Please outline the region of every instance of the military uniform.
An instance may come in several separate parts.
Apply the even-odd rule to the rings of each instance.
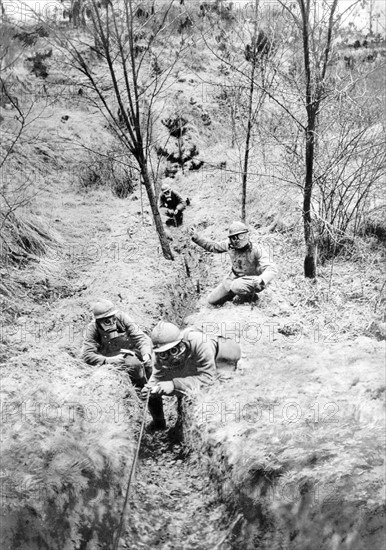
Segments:
[[[217,365],[219,359],[222,366],[227,364],[234,370],[241,355],[240,345],[232,340],[224,338],[219,335],[208,335],[199,329],[187,328],[181,332],[182,341],[186,347],[185,356],[180,366],[171,366],[166,364],[158,357],[148,384],[150,386],[156,386],[158,382],[172,381],[174,385],[174,390],[172,394],[180,398],[188,394],[196,393],[202,388],[210,386],[219,376]],[[162,397],[156,394],[150,394],[149,409],[155,422],[164,422]]]
[[[210,294],[208,298],[208,302],[213,305],[217,305],[231,299],[236,295],[251,295],[255,292],[257,283],[263,288],[275,277],[278,271],[276,265],[270,260],[268,252],[260,244],[250,243],[243,248],[233,248],[228,240],[219,242],[208,240],[197,234],[191,237],[194,242],[209,252],[216,253],[228,253],[231,259],[232,269],[223,280]]]
[[[180,194],[174,190],[170,190],[170,192],[168,193],[161,192],[159,200],[159,207],[162,213],[167,217],[166,224],[168,226],[172,226],[179,227],[183,222],[183,212],[186,207],[186,203]]]
[[[82,359],[88,364],[97,366],[102,365],[106,362],[106,358],[115,356],[120,354],[122,349],[133,350],[133,355],[128,355],[125,359],[125,366],[132,381],[135,386],[142,387],[146,382],[145,374],[141,360],[144,355],[152,355],[152,343],[150,338],[132,321],[128,315],[122,312],[116,312],[116,330],[112,332],[104,331],[95,320],[88,325],[81,352]],[[146,368],[147,376],[151,376],[151,367]]]

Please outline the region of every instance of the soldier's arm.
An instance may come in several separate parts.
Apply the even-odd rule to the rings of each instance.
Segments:
[[[192,237],[193,242],[200,246],[209,252],[216,253],[221,253],[228,252],[229,248],[227,241],[218,242],[216,241],[208,240],[196,233]]]
[[[81,357],[87,364],[95,366],[99,366],[105,363],[105,356],[98,352],[99,346],[97,339],[97,330],[94,323],[91,323],[87,328],[86,334],[84,339],[83,344],[81,351]]]
[[[147,354],[151,356],[152,354],[152,345],[150,337],[145,334],[139,327],[128,315],[124,313],[120,313],[117,317],[121,322],[124,326],[127,333],[131,340],[132,340],[135,347],[140,353],[142,357]]]
[[[215,381],[216,373],[216,365],[213,350],[203,342],[202,342],[193,346],[193,356],[196,361],[197,374],[190,376],[178,378],[173,378],[173,382],[176,390],[185,391],[197,391],[202,387],[210,386]]]
[[[159,196],[158,202],[158,206],[159,208],[166,207],[165,199],[163,194],[162,192]]]
[[[270,260],[269,254],[267,250],[263,247],[261,245],[257,245],[256,254],[256,260],[260,267],[263,271],[261,275],[261,279],[267,284],[277,275],[278,271],[276,264]]]
[[[182,197],[178,192],[174,192],[175,198],[175,200],[177,204],[175,210],[179,211],[183,211],[186,207],[186,203]]]
[[[165,377],[164,373],[155,366],[153,366],[152,373],[148,381],[148,385],[154,386],[155,385],[159,382],[163,381],[168,380],[168,377]]]

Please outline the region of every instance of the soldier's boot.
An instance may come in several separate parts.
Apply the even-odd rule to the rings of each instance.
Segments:
[[[166,430],[166,423],[164,415],[162,397],[158,395],[154,395],[149,398],[148,408],[153,420],[147,427],[147,431],[152,432],[158,430]]]
[[[258,301],[259,300],[259,296],[254,291],[253,293],[240,295],[242,294],[236,295],[233,299],[233,304],[239,305],[247,303],[253,303]]]

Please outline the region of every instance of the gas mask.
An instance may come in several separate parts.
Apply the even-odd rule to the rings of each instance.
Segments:
[[[180,343],[165,351],[156,353],[157,358],[164,368],[174,368],[180,366],[184,363],[186,357],[187,351],[187,346],[182,340]]]
[[[229,236],[230,244],[231,248],[238,249],[242,249],[248,245],[249,243],[249,234],[250,233],[246,232],[245,233],[241,233],[236,235]]]
[[[103,332],[108,334],[110,338],[114,338],[117,334],[117,320],[115,316],[115,315],[109,317],[100,319],[97,320],[97,323],[100,328]]]

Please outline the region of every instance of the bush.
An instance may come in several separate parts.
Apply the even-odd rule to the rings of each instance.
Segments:
[[[107,157],[96,156],[91,159],[88,165],[80,165],[79,184],[80,188],[87,191],[91,189],[100,188],[109,188],[114,195],[122,199],[126,198],[133,193],[137,181],[132,167],[118,163],[112,155],[107,155]]]

